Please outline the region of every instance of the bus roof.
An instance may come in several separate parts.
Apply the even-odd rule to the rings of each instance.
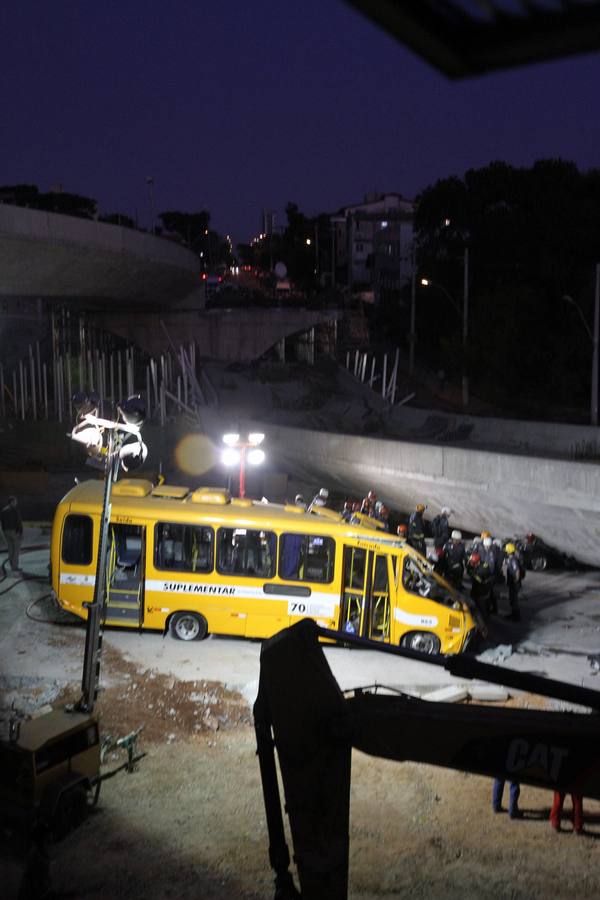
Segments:
[[[140,479],[124,479],[114,486],[111,498],[112,517],[121,519],[128,516],[139,519],[161,519],[167,515],[173,523],[199,522],[265,529],[276,526],[296,532],[314,532],[367,541],[401,549],[406,546],[404,542],[386,532],[347,522],[327,508],[321,513],[318,507],[309,513],[296,506],[234,498],[223,488],[202,488],[192,491],[175,486],[172,492],[167,485],[161,485],[155,494],[151,482]],[[72,513],[98,514],[103,496],[103,481],[98,479],[82,482],[73,487],[60,502],[59,508],[68,505]]]

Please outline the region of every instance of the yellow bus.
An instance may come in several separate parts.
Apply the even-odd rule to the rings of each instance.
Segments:
[[[300,507],[233,498],[223,489],[158,485],[142,479],[123,479],[113,485],[106,575],[107,593],[105,624],[168,631],[181,640],[203,639],[209,633],[265,638],[307,616],[324,626],[432,653],[459,653],[465,649],[477,630],[478,615],[471,603],[435,574],[427,561],[397,537],[357,524],[347,523],[334,511],[318,507],[309,512]],[[76,485],[59,503],[53,523],[51,550],[52,588],[61,607],[86,619],[86,604],[92,601],[95,580],[103,486],[101,481],[89,481]]]

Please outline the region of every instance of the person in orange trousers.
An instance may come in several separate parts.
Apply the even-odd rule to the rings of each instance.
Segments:
[[[554,793],[552,809],[550,815],[550,821],[552,826],[556,831],[560,831],[563,806],[566,794],[563,792],[555,791]],[[582,834],[584,824],[582,796],[573,792],[571,795],[573,807],[573,827],[576,834]]]

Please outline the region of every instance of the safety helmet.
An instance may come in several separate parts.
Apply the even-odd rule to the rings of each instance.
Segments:
[[[485,537],[483,540],[483,546],[486,548],[490,548],[492,545],[492,541],[491,537]]]
[[[491,532],[490,532],[487,530],[483,530],[481,533],[481,538],[484,539],[488,537],[491,537]]]
[[[419,512],[424,512],[426,508],[426,507],[424,504],[420,503],[416,505],[416,511]]]
[[[462,535],[461,531],[457,530],[453,530],[451,533],[451,539],[455,541],[463,540],[462,539]]]
[[[478,564],[481,560],[481,558],[478,552],[475,552],[471,554],[470,558],[470,562],[474,564]]]
[[[398,535],[405,535],[407,532],[407,525],[405,524],[402,524],[398,525],[397,530]]]
[[[451,515],[452,511],[451,509],[447,507],[443,507],[441,510],[441,515],[448,517]]]
[[[506,553],[510,554],[514,554],[516,552],[516,548],[514,544],[510,542],[506,544],[505,549]]]
[[[306,502],[301,494],[297,494],[295,497],[295,505],[305,505]]]

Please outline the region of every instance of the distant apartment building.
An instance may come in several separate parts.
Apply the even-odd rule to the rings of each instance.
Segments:
[[[331,218],[334,233],[335,279],[338,284],[346,284],[352,292],[358,292],[378,303],[388,295],[396,293],[410,281],[412,274],[412,255],[414,204],[397,193],[367,194],[363,202],[343,208]]]

